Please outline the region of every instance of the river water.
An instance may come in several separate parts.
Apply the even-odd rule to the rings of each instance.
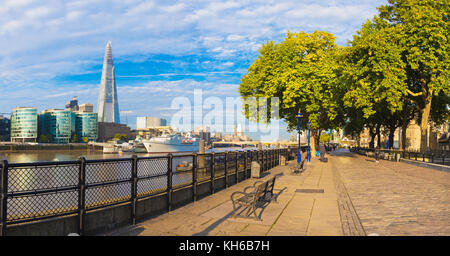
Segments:
[[[112,153],[104,154],[100,151],[84,151],[80,150],[74,151],[57,150],[51,151],[45,151],[34,150],[32,151],[0,152],[0,160],[7,160],[11,163],[23,163],[45,161],[67,161],[76,160],[83,156],[87,159],[101,159],[124,158],[131,158],[135,154],[139,157],[144,157],[161,155],[165,155],[167,154],[156,153],[158,154],[125,152],[118,154],[119,153],[110,154]],[[217,148],[206,150],[206,152],[218,152],[231,151],[242,150],[241,148],[235,147],[236,148],[231,147],[227,148]],[[248,150],[257,149],[255,148],[245,148]]]

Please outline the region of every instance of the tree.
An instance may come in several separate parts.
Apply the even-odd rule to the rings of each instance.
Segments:
[[[337,127],[337,118],[339,114],[339,72],[338,57],[340,49],[335,43],[335,38],[331,33],[316,31],[312,33],[301,32],[297,33],[288,32],[286,37],[281,43],[277,44],[271,41],[263,45],[259,50],[259,54],[255,61],[249,67],[246,74],[242,76],[239,88],[240,95],[246,100],[251,97],[279,97],[279,117],[285,120],[290,130],[297,129],[297,114],[300,110],[303,115],[301,126],[306,128],[306,122],[311,121],[312,152],[319,141],[321,131]],[[267,111],[267,116],[262,116],[254,112],[260,109],[254,106],[245,108],[245,115],[248,119],[253,115],[256,122],[270,122],[271,111]]]
[[[401,61],[401,50],[397,48],[398,37],[396,31],[390,27],[386,28],[370,21],[367,21],[352,39],[350,47],[346,47],[343,54],[345,60],[343,80],[343,84],[347,89],[344,99],[344,104],[348,107],[360,108],[363,112],[363,117],[367,119],[378,111],[385,110],[393,113],[402,109],[401,101],[406,92],[407,86],[405,82],[406,76],[404,69],[405,64]]]
[[[126,134],[115,134],[114,137],[114,139],[120,140],[124,141],[128,139],[127,138]]]
[[[378,8],[380,19],[376,20],[377,24],[383,24],[395,29],[400,37],[398,46],[402,51],[402,59],[405,64],[405,70],[407,77],[406,81],[408,86],[405,91],[414,98],[419,109],[420,113],[421,143],[421,150],[427,150],[427,140],[426,135],[430,118],[432,111],[432,103],[433,97],[439,95],[442,91],[446,95],[450,95],[450,86],[448,78],[449,74],[449,51],[448,46],[449,24],[449,6],[447,1],[443,0],[388,0],[389,4]]]
[[[76,133],[73,133],[71,139],[71,143],[77,143],[78,141],[78,137]]]
[[[50,143],[50,136],[45,134],[41,134],[39,137],[38,142],[43,143]]]
[[[320,137],[320,142],[323,143],[329,142],[331,140],[331,136],[329,134],[325,133],[326,134],[322,134]]]

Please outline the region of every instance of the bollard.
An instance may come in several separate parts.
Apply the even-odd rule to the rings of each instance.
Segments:
[[[199,170],[202,174],[206,172],[205,163],[205,142],[202,138],[199,143],[199,147],[198,164],[198,168]]]

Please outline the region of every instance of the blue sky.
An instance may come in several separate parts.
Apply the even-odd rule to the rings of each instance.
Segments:
[[[288,29],[292,32],[322,30],[334,33],[338,45],[346,45],[364,21],[373,17],[377,12],[376,7],[387,2],[371,0],[351,1],[256,0],[230,1],[196,0],[190,1],[104,0],[40,1],[36,0],[0,0],[0,112],[9,112],[16,106],[35,106],[40,111],[50,108],[63,108],[65,103],[76,95],[81,103],[92,103],[96,109],[103,57],[106,43],[111,39],[112,45],[122,122],[134,127],[137,116],[160,116],[168,118],[174,113],[170,108],[172,99],[178,96],[191,96],[194,89],[203,89],[203,96],[237,97],[240,78],[257,55],[259,46],[268,40],[280,42]]]

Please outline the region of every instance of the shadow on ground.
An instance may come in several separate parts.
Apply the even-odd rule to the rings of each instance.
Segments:
[[[245,207],[239,206],[236,209],[236,213],[234,217],[233,216],[234,211],[232,210],[229,212],[224,216],[213,223],[203,230],[197,233],[193,234],[193,236],[207,236],[213,230],[226,220],[232,218],[240,218],[252,220],[255,220],[253,213],[253,211],[249,211],[249,207]],[[258,218],[262,221],[262,216],[266,208],[273,202],[277,202],[278,197],[288,188],[286,187],[282,188],[284,189],[274,189],[273,199],[269,202],[257,203],[257,207],[254,211]],[[240,215],[244,212],[246,212],[246,216],[244,216]],[[275,191],[276,190],[279,192],[275,193]],[[283,174],[279,175],[277,176],[282,176]]]

